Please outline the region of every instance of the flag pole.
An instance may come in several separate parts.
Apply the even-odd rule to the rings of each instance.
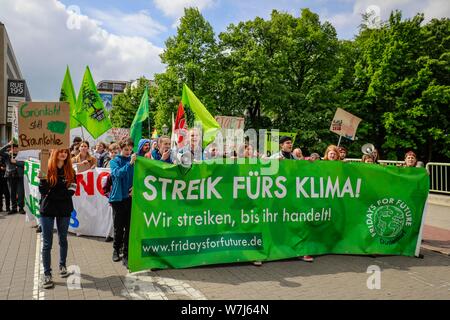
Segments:
[[[174,118],[174,114],[172,111],[172,122],[171,139],[171,147],[174,148],[175,144],[175,135],[174,131],[175,125]]]
[[[150,101],[148,91],[148,82],[146,85],[146,88],[148,96],[149,102],[148,100],[149,105],[148,112],[149,113],[147,118],[148,122],[149,137],[150,141],[152,137],[151,133],[151,129],[150,114]]]

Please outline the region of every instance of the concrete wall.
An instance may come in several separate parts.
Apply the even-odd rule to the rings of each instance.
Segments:
[[[7,85],[8,79],[23,79],[23,77],[13,50],[13,48],[8,36],[5,25],[0,22],[0,145],[3,145],[11,139],[11,124],[7,122]],[[27,100],[32,100],[26,87],[26,92]]]

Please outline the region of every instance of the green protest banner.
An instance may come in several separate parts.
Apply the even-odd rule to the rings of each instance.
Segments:
[[[413,256],[418,254],[423,212],[429,188],[429,179],[425,169],[330,161],[309,162],[288,160],[238,164],[215,164],[213,160],[193,165],[190,169],[144,158],[138,156],[134,172],[132,214],[129,247],[129,267],[132,272],[153,268],[180,268],[213,264],[260,260],[265,261],[283,259],[306,255],[337,254],[377,254]],[[273,175],[260,175],[272,171]]]

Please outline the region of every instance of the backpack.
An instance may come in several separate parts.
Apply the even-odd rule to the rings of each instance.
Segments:
[[[102,178],[102,188],[104,196],[109,198],[110,193],[112,188],[112,179],[111,175],[109,175]]]

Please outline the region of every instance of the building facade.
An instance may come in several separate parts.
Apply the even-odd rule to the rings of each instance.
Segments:
[[[0,143],[2,146],[12,139],[12,130],[14,119],[13,115],[15,106],[22,101],[31,101],[31,97],[25,81],[20,69],[4,24],[0,22]]]
[[[108,112],[111,111],[113,105],[112,102],[115,96],[124,92],[127,86],[129,86],[132,88],[136,88],[138,84],[139,79],[132,81],[105,80],[101,80],[103,81],[98,82],[97,87],[99,94],[103,101],[104,106]],[[155,84],[154,80],[148,80],[149,86],[154,86]]]
[[[124,92],[126,87],[132,83],[129,81],[101,80],[97,85],[97,89],[101,98],[102,98],[104,106],[107,111],[111,111],[113,98],[117,95]]]

